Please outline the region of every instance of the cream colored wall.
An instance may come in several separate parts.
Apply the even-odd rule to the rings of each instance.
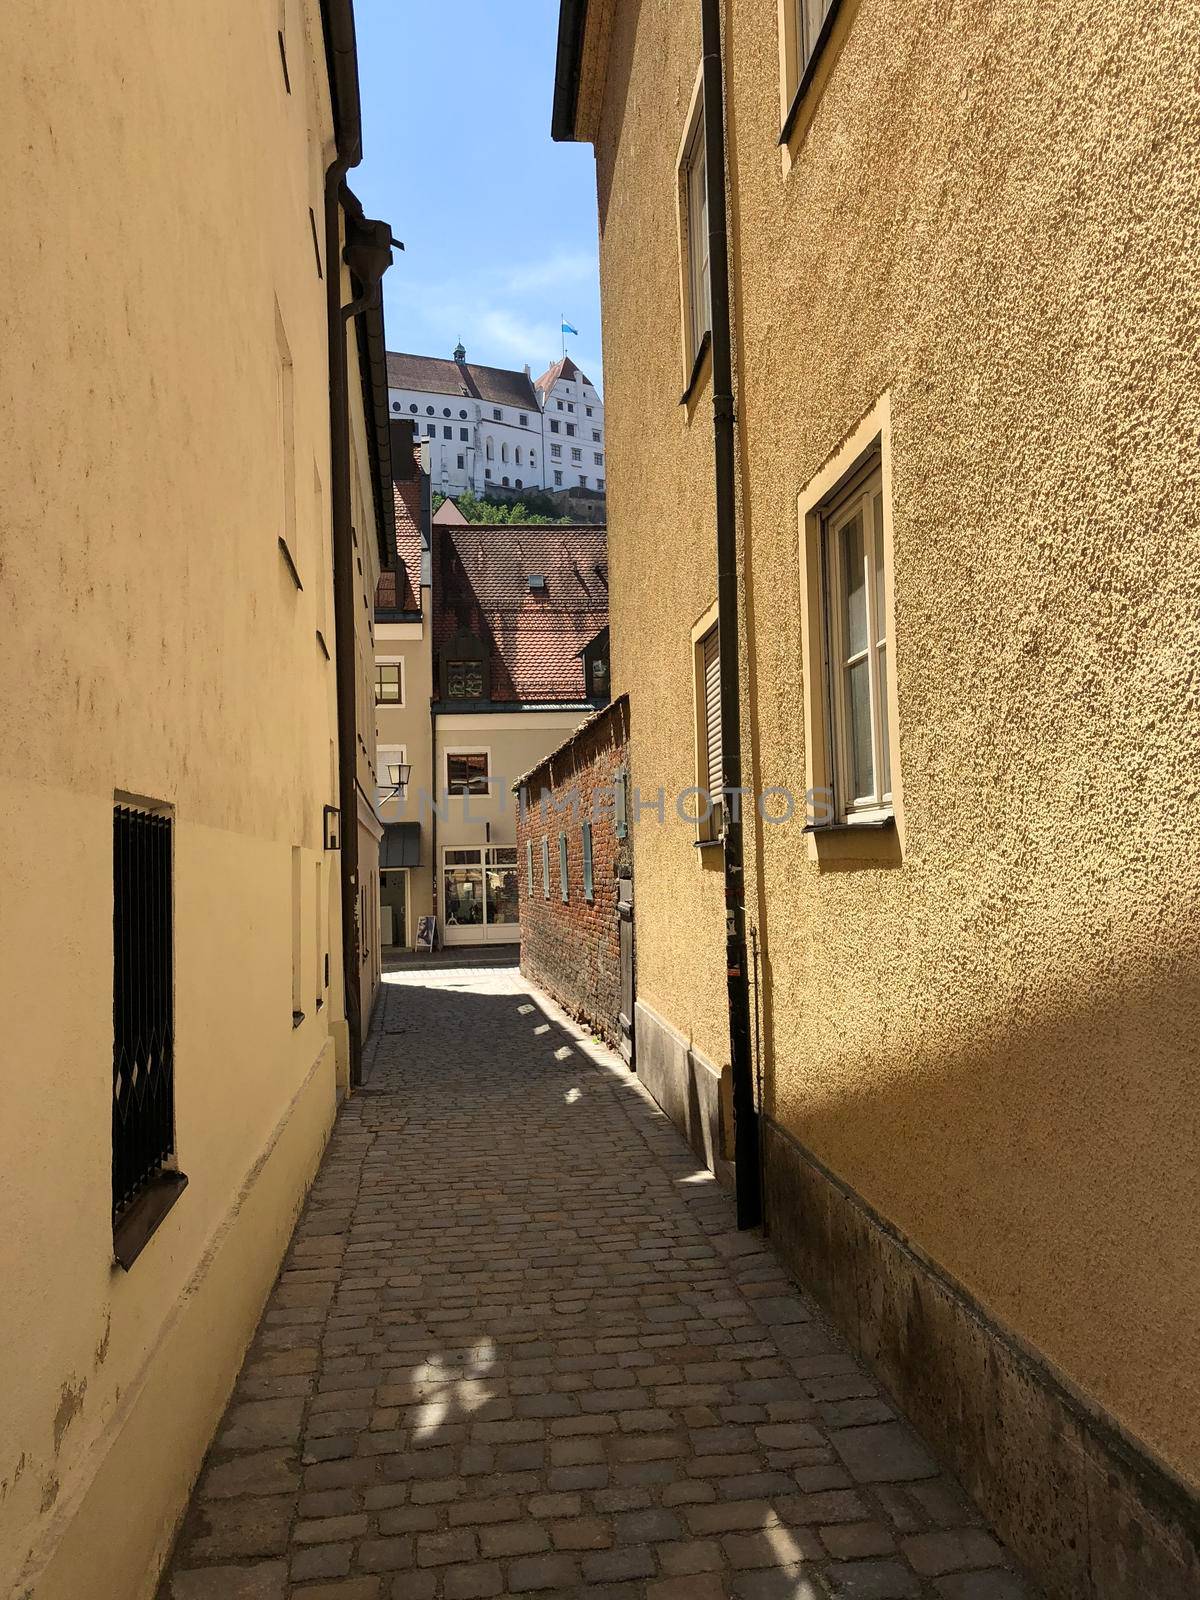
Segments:
[[[417,821],[421,831],[421,866],[409,871],[409,917],[411,938],[416,938],[417,917],[432,913],[433,877],[432,813],[422,811],[417,800],[421,792],[433,792],[433,762],[430,702],[433,690],[431,649],[424,622],[417,624],[375,623],[375,659],[403,658],[404,706],[375,705],[374,714],[378,745],[404,745],[412,771],[406,799],[389,803],[378,810],[383,822]],[[429,614],[429,588],[420,590],[423,613]],[[420,631],[417,637],[409,637],[415,629]]]
[[[796,827],[763,829],[749,841],[750,914],[760,938],[768,1111],[998,1318],[1191,1483],[1200,1485],[1200,1261],[1197,897],[1200,893],[1194,730],[1196,453],[1200,413],[1192,357],[1200,315],[1189,228],[1200,194],[1196,37],[1185,0],[1168,0],[1131,28],[1124,8],[1014,3],[958,16],[876,0],[843,6],[839,54],[789,160],[781,158],[776,8],[730,0],[728,16],[741,512],[747,621],[747,770],[757,785],[805,786],[797,495],[885,390],[891,405],[897,696],[905,830],[903,864],[820,871]],[[625,4],[619,8],[599,143],[615,686],[632,692],[634,781],[684,771],[686,625],[714,587],[701,529],[711,475],[710,393],[700,396],[701,429],[678,407],[677,260],[671,204],[676,143],[699,56],[695,8]],[[686,875],[681,846],[637,836],[639,986],[679,1026],[715,1031],[721,989],[691,945],[713,910],[709,883]]]
[[[511,784],[560,744],[590,715],[590,708],[555,711],[439,714],[436,722],[434,759],[436,798],[444,813],[437,820],[437,850],[448,847],[491,844],[516,845],[516,805]],[[446,796],[446,758],[449,751],[489,751],[492,783],[488,796]]]
[[[356,330],[352,321],[347,330],[348,391],[351,397],[350,434],[351,462],[351,520],[355,553],[354,596],[358,744],[357,755],[360,940],[360,1013],[363,1038],[367,1035],[381,981],[382,964],[379,906],[379,850],[382,827],[377,814],[377,777],[374,702],[374,603],[381,565],[378,532]],[[349,304],[354,294],[348,271],[343,270],[342,304]]]
[[[9,9],[0,25],[0,140],[28,224],[0,231],[7,383],[0,397],[0,616],[7,647],[0,658],[0,797],[7,823],[0,919],[7,1071],[0,1139],[1,1342],[19,1379],[0,1389],[0,1589],[41,1600],[146,1600],[332,1121],[341,1002],[335,855],[322,851],[322,806],[336,802],[334,669],[315,639],[320,626],[333,653],[328,534],[328,385],[324,287],[314,263],[308,208],[321,218],[320,180],[331,126],[316,5],[306,12],[317,55],[309,65],[300,4],[288,7],[292,96],[283,89],[274,7],[214,4],[142,8],[133,27],[83,7],[56,15]],[[176,1115],[179,1163],[192,1182],[128,1275],[111,1265],[112,809],[116,790],[170,803],[175,813]],[[315,866],[321,864],[334,989],[291,1028],[291,848],[302,849],[305,993],[316,984]],[[298,593],[276,547],[283,526],[276,307],[290,348],[295,380],[296,556],[305,590]]]
[[[645,808],[632,827],[639,999],[651,1006],[717,1067],[729,1059],[728,1024],[725,1006],[724,892],[719,863],[695,848],[696,832],[675,814],[675,797],[696,782],[692,627],[717,599],[711,393],[706,381],[692,406],[681,405],[680,293],[675,164],[700,61],[699,6],[618,6],[608,76],[605,112],[596,146],[599,197],[608,473],[607,488],[613,692],[630,692],[638,708],[630,721],[630,782],[649,803],[664,790],[666,823]],[[645,108],[645,113],[622,120],[625,106]]]

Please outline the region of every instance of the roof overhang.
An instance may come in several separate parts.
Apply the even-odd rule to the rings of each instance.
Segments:
[[[338,155],[349,166],[356,166],[361,159],[362,145],[361,107],[353,0],[321,0],[328,72]]]
[[[368,448],[374,494],[374,509],[381,568],[386,570],[394,565],[396,537],[388,382],[386,368],[386,344],[382,297],[377,278],[375,291],[361,314],[355,320]],[[372,265],[380,277],[391,263],[391,231],[387,224],[366,218],[361,203],[345,183],[340,190],[345,214],[346,258],[353,274],[358,258],[356,251],[380,256]],[[355,273],[356,292],[362,287]],[[389,242],[386,248],[379,242],[385,238]]]
[[[552,138],[558,142],[595,142],[606,75],[615,0],[560,0],[560,7],[551,130]]]
[[[419,821],[404,821],[385,824],[380,845],[380,867],[385,870],[404,868],[413,868],[421,866],[421,831]]]

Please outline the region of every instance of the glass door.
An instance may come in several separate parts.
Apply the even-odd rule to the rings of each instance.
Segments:
[[[519,907],[516,846],[502,846],[488,848],[485,873],[487,937],[490,942],[519,942]]]
[[[409,947],[407,904],[408,898],[408,869],[380,869],[380,911],[381,941],[384,950],[405,949]]]
[[[483,941],[484,919],[484,901],[482,852],[476,848],[447,848],[443,853],[443,891],[442,916],[445,943],[478,943]]]
[[[443,849],[441,931],[445,944],[515,943],[520,940],[516,846],[485,846]]]

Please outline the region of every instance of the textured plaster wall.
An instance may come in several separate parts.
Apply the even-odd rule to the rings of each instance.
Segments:
[[[21,217],[0,233],[5,381],[0,399],[0,701],[6,713],[0,779],[7,834],[0,916],[5,1025],[5,1110],[0,1122],[0,1213],[4,1218],[0,1336],[14,1378],[0,1394],[0,1591],[26,1595],[147,1595],[332,1120],[341,997],[336,859],[322,850],[322,805],[336,801],[334,670],[315,639],[320,627],[332,652],[325,296],[313,253],[308,207],[321,219],[321,177],[331,126],[316,5],[287,5],[291,96],[283,88],[274,9],[217,0],[204,7],[138,5],[120,21],[78,6],[55,15],[9,7],[0,26],[0,141]],[[171,804],[175,812],[176,1114],[179,1161],[192,1183],[128,1275],[111,1266],[112,806],[117,789]],[[302,988],[316,1000],[316,866],[320,863],[333,986],[299,1029],[291,1027],[291,849],[303,851]],[[294,362],[296,491],[293,550],[305,589],[299,594],[281,559],[283,457],[278,406],[277,309]]]
[[[1195,271],[1200,59],[1191,7],[1169,2],[1135,18],[1122,6],[1015,3],[905,9],[891,0],[861,0],[787,177],[778,152],[777,36],[768,8],[733,0],[727,54],[732,81],[742,465],[755,781],[804,787],[795,495],[881,392],[891,390],[897,677],[905,848],[902,868],[819,872],[794,829],[763,829],[758,840],[768,1013],[767,1097],[771,1113],[1078,1386],[1200,1486],[1200,1204],[1194,1179],[1200,1160],[1200,956],[1196,760],[1198,397],[1194,371],[1200,300]]]
[[[699,7],[635,0],[617,7],[603,112],[596,141],[600,225],[608,468],[607,492],[614,693],[629,692],[631,704],[630,773],[639,995],[714,1063],[727,1061],[723,874],[695,848],[695,830],[675,815],[674,796],[695,782],[692,625],[717,601],[711,390],[706,379],[693,405],[683,407],[675,164],[700,60]],[[666,795],[666,823],[647,810],[634,817],[632,789],[653,798],[661,786]]]
[[[727,17],[741,500],[747,618],[747,769],[757,785],[806,786],[796,495],[885,391],[891,400],[897,691],[904,847],[900,863],[820,870],[796,828],[763,828],[750,845],[750,914],[761,938],[768,1111],[1082,1392],[1197,1487],[1200,1483],[1200,1198],[1200,992],[1196,521],[1200,291],[1195,271],[1200,57],[1192,6],[1173,0],[1136,14],[1114,4],[851,2],[791,153],[782,160],[776,8],[730,0]],[[673,163],[698,56],[697,8],[631,0],[618,8],[598,144],[616,685],[635,700],[633,774],[642,784],[684,771],[690,730],[685,629],[714,588],[708,557],[709,437],[680,410]],[[716,900],[674,839],[636,839],[641,991],[678,1025],[716,1036],[721,988],[696,939]]]

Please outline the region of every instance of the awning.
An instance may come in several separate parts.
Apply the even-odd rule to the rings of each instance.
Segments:
[[[420,856],[420,824],[417,820],[386,824],[380,846],[380,868],[385,869],[419,867],[421,863]]]

